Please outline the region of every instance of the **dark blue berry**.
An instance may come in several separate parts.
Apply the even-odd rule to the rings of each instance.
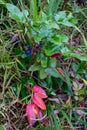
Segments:
[[[25,47],[29,50],[32,50],[32,46],[29,45]]]
[[[32,51],[29,50],[25,50],[25,54],[29,55],[27,56],[32,56]]]
[[[43,48],[42,47],[42,43],[39,44],[39,49]]]

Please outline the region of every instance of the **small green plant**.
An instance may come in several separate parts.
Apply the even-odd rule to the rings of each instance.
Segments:
[[[83,7],[83,3],[78,4],[79,0],[75,4],[75,1],[66,2],[62,0],[30,0],[26,1],[18,0],[1,0],[0,3],[0,57],[1,55],[0,62],[0,118],[1,119],[0,126],[1,129],[18,129],[22,130],[31,129],[37,130],[41,129],[48,130],[76,129],[80,128],[85,130],[87,126],[86,124],[87,104],[86,96],[87,92],[87,45],[86,35],[82,28],[87,21],[86,13],[87,9]],[[42,91],[40,87],[39,89],[41,90],[38,96],[37,88],[35,91],[31,88],[37,84],[43,87],[47,93],[47,97]],[[28,121],[24,119],[25,107],[26,105],[26,112],[28,119]],[[46,97],[45,101],[41,100],[43,95]],[[45,111],[41,110],[47,110]]]

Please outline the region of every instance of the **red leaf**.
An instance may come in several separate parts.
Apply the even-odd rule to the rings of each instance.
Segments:
[[[35,104],[41,109],[44,110],[46,110],[46,106],[43,100],[36,94],[34,94],[32,98],[32,100],[34,103]]]
[[[39,109],[38,113],[38,117],[41,118],[43,117],[43,114],[41,109]]]
[[[46,92],[39,86],[37,85],[36,84],[33,88],[33,92],[39,96],[41,98],[47,98]]]
[[[26,107],[26,113],[28,120],[29,124],[32,125],[37,121],[35,120],[36,118],[37,113],[38,115],[38,109],[36,105],[34,104],[28,104]]]
[[[57,68],[57,70],[62,76],[63,73],[61,68]]]
[[[52,55],[51,58],[55,58],[63,56],[62,55],[62,53],[56,53]]]

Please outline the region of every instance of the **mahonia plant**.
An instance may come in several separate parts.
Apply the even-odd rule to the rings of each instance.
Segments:
[[[43,100],[43,98],[47,98],[46,92],[45,92],[40,86],[36,85],[34,86],[32,91],[33,91],[32,99],[32,103],[28,104],[27,103],[26,110],[26,115],[30,126],[31,124],[31,126],[34,125],[37,120],[36,117],[37,119],[37,117],[41,119],[42,117],[43,119],[43,115],[42,110],[46,110],[46,105]]]

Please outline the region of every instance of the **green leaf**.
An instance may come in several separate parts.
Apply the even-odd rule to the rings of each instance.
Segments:
[[[48,47],[45,48],[45,53],[47,56],[51,56],[52,55],[59,52],[60,48],[59,45],[55,44],[48,44]]]
[[[34,19],[35,21],[37,18],[37,0],[30,0],[30,12]]]
[[[47,68],[46,67],[45,72],[54,77],[59,78],[59,77],[62,78],[61,76],[56,69],[57,68]]]
[[[50,65],[48,66],[55,68],[56,66],[57,61],[54,57],[53,59],[50,59],[49,63]]]
[[[46,10],[47,14],[47,15],[52,16],[53,12],[53,9],[55,0],[50,0],[48,5],[47,8],[47,12]]]
[[[35,71],[40,70],[40,65],[36,64],[32,65],[31,64],[31,68],[30,66],[29,71]]]
[[[33,86],[34,86],[35,82],[33,78],[34,77],[30,77],[27,81],[27,83],[28,83]]]
[[[41,63],[42,67],[47,67],[47,57],[43,59],[42,58]]]
[[[65,11],[60,11],[59,13],[55,15],[55,20],[59,22],[60,23],[61,21],[62,23],[65,18],[66,18],[66,14]]]
[[[39,77],[40,75],[40,79],[45,79],[47,76],[47,74],[43,68],[40,69]]]
[[[87,55],[86,54],[82,55],[81,55],[74,53],[70,53],[70,56],[78,59],[82,61],[87,61]]]
[[[43,22],[47,21],[47,16],[42,10],[41,12],[42,20]],[[41,21],[40,20],[40,22],[41,22]]]
[[[60,11],[59,13],[55,15],[55,20],[60,24],[70,27],[74,26],[77,22],[77,21],[72,15],[72,13],[70,13],[67,15],[65,11]]]
[[[6,1],[4,0],[0,0],[0,4],[6,4]]]
[[[21,12],[18,7],[12,4],[7,3],[6,6],[9,12],[10,12],[10,17],[11,15],[12,19],[17,20],[15,21],[25,23],[26,22],[26,18],[28,15],[28,11],[26,10],[24,10]]]
[[[38,36],[34,36],[34,39],[36,43],[39,43],[41,41],[42,37]]]
[[[56,1],[55,0],[54,12],[54,13],[58,12],[58,11],[60,7],[60,4],[63,2],[60,0]]]
[[[85,93],[85,91],[86,90],[82,89],[80,90],[79,90],[78,94],[79,96]]]
[[[9,12],[10,10],[10,12],[15,14],[20,13],[20,12],[19,8],[12,4],[8,3],[6,5]]]
[[[50,29],[58,29],[59,30],[60,29],[58,24],[53,21],[49,21],[47,24],[47,28]]]
[[[39,31],[39,36],[43,38],[49,36],[52,32],[53,31],[49,29],[46,24],[44,25],[42,25],[41,29]]]
[[[77,19],[71,15],[73,14],[71,13],[69,13],[67,17],[68,21],[74,25],[77,23]]]
[[[81,62],[78,66],[77,74],[78,73],[84,73],[85,72],[84,68],[87,63],[85,61]]]
[[[66,47],[63,47],[61,50],[61,51],[64,56],[68,56],[69,55],[71,51]]]
[[[67,43],[69,39],[65,34],[59,34],[55,36],[50,40],[52,43],[58,44],[61,43]]]

